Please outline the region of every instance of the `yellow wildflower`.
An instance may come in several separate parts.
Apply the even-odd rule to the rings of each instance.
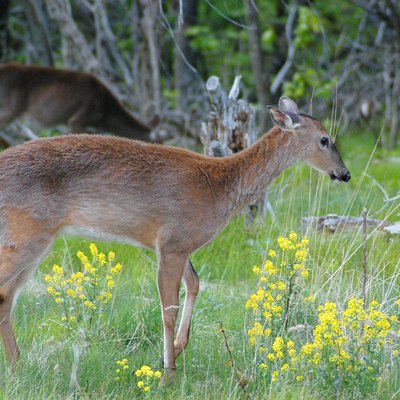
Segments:
[[[309,241],[307,237],[306,236],[302,239],[301,243],[305,248],[309,243]]]
[[[281,237],[281,236],[277,238],[278,244],[282,251],[288,250],[291,245],[291,241],[287,238]]]
[[[271,248],[268,252],[268,256],[272,258],[275,258],[276,256],[276,251],[272,249]]]
[[[95,243],[90,243],[89,247],[90,249],[90,251],[93,257],[96,258],[98,255],[98,251],[97,247]]]
[[[297,240],[297,234],[293,231],[291,231],[289,235],[289,239],[293,242],[296,242]]]
[[[305,279],[307,279],[309,275],[309,272],[307,270],[303,270],[302,272],[301,270],[301,276]]]
[[[298,250],[297,250],[295,254],[295,257],[297,261],[303,261],[307,258],[307,254],[308,254],[306,250],[302,249]]]
[[[283,371],[287,371],[290,367],[288,366],[290,365],[286,363],[282,365],[281,370]]]
[[[257,266],[254,266],[252,269],[253,273],[257,275],[259,275],[261,273],[261,269]]]
[[[271,353],[268,353],[267,355],[267,359],[271,362],[272,362],[276,361],[276,357],[275,354]]]

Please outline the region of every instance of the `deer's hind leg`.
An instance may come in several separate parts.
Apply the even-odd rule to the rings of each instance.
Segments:
[[[0,333],[8,361],[11,366],[14,366],[20,357],[20,353],[18,347],[14,333],[12,323],[12,310],[19,292],[20,285],[17,284],[21,277],[17,277],[5,285],[0,290]]]
[[[190,261],[191,260],[187,260],[184,270],[182,279],[185,287],[185,291],[186,291],[184,304],[183,311],[178,331],[174,345],[175,345],[175,357],[177,357],[187,346],[189,339],[191,320],[193,311],[193,307],[199,290],[199,279],[197,274]]]
[[[20,253],[14,253],[14,257],[7,256],[2,259],[1,255],[5,253],[4,248],[0,250],[0,333],[3,343],[9,364],[13,367],[19,359],[20,355],[17,343],[15,337],[12,324],[12,311],[20,292],[27,281],[33,274],[42,260],[49,250],[52,243],[48,243],[48,246],[34,246]],[[3,278],[12,276],[6,280]],[[34,250],[28,254],[30,249]]]
[[[54,241],[54,236],[46,235],[39,236],[29,242],[22,245],[0,246],[0,333],[8,360],[12,367],[19,359],[19,352],[12,325],[12,311],[18,296],[23,286],[30,277],[34,273],[41,261],[50,249]]]

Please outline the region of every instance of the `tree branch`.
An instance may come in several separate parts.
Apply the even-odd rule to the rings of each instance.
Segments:
[[[271,86],[271,93],[275,94],[290,69],[292,65],[295,53],[295,49],[294,44],[292,38],[292,29],[297,11],[298,6],[296,1],[292,7],[289,14],[288,19],[285,30],[285,34],[288,45],[288,50],[287,57],[286,61],[278,73]]]

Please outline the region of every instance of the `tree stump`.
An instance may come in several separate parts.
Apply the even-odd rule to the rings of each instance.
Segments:
[[[241,76],[237,76],[228,95],[221,87],[219,78],[215,76],[211,76],[206,83],[206,88],[211,106],[211,110],[208,115],[208,121],[202,123],[201,136],[201,140],[204,147],[204,154],[215,157],[222,157],[231,155],[240,151],[248,147],[256,141],[258,134],[255,122],[255,108],[243,99],[238,99]],[[257,213],[262,212],[265,216],[265,212],[268,208],[274,218],[272,208],[268,201],[267,194],[255,204],[250,206],[250,209],[246,216],[246,224],[250,224],[253,220]]]
[[[255,111],[253,107],[245,101],[241,99],[238,100],[239,86],[241,76],[237,76],[228,95],[222,90],[218,76],[211,76],[206,83],[206,89],[208,93],[212,109],[209,114],[207,123],[202,123],[201,140],[204,146],[204,154],[211,156],[226,156],[240,151],[250,146],[257,138],[257,132],[255,126]]]

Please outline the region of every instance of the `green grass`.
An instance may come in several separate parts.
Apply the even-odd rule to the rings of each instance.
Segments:
[[[375,150],[370,137],[346,136],[340,142],[343,157],[352,174],[352,180],[347,184],[337,184],[302,165],[295,165],[270,186],[269,197],[276,218],[268,214],[263,220],[259,219],[250,227],[246,229],[243,215],[235,218],[213,243],[192,255],[192,262],[199,274],[202,284],[195,309],[190,344],[185,354],[179,358],[176,379],[172,384],[152,388],[149,398],[181,399],[234,399],[251,398],[294,399],[318,399],[329,394],[317,386],[304,383],[288,383],[274,388],[254,377],[254,354],[248,342],[247,334],[252,316],[244,307],[247,298],[255,290],[257,279],[252,272],[252,266],[263,262],[266,248],[276,247],[276,238],[293,230],[301,234],[301,217],[335,214],[361,216],[363,208],[367,208],[371,217],[396,221],[400,212],[399,202],[392,202],[383,209],[385,197],[397,196],[400,186],[400,165],[394,158],[387,159],[385,151]],[[56,263],[63,265],[76,261],[75,255],[78,250],[88,250],[89,242],[77,238],[59,239],[38,272],[21,295],[14,313],[14,323],[23,358],[12,375],[6,368],[5,356],[1,353],[0,397],[8,399],[69,398],[106,399],[127,399],[139,396],[134,375],[125,383],[115,382],[116,359],[128,358],[132,370],[145,364],[159,369],[162,350],[162,328],[156,281],[156,257],[151,252],[119,244],[99,243],[98,247],[102,252],[114,251],[124,266],[116,291],[113,313],[99,334],[88,339],[69,336],[59,323],[61,314],[47,291],[43,276]],[[309,230],[311,260],[309,264],[312,274],[303,292],[316,294],[318,304],[328,300],[342,304],[352,295],[360,296],[362,291],[362,235],[358,228],[331,234]],[[375,298],[394,312],[392,304],[400,297],[399,280],[400,265],[399,261],[400,237],[390,237],[380,230],[369,230],[367,242],[368,256],[368,298]],[[391,372],[377,393],[370,393],[370,398],[389,398],[400,389],[400,369]],[[241,388],[232,368],[227,365],[229,356],[218,325],[222,322],[235,363],[250,380],[245,389]],[[70,386],[70,377],[74,364],[78,368],[76,385]],[[307,321],[315,321],[315,308],[311,307]],[[343,393],[337,398],[354,398],[352,393]],[[74,361],[73,346],[79,350],[79,358]]]

